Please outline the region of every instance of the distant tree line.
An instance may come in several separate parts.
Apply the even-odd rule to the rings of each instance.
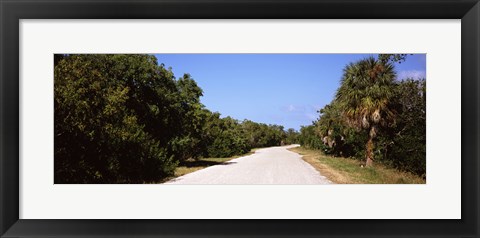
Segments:
[[[171,69],[166,69],[163,64],[158,64],[156,57],[151,55],[99,54],[86,54],[84,55],[55,55],[54,60],[54,163],[55,183],[154,183],[172,175],[176,167],[185,160],[206,157],[227,157],[243,154],[257,147],[275,146],[295,142],[296,138],[291,137],[296,133],[292,128],[286,132],[282,126],[257,123],[247,120],[241,122],[229,117],[221,118],[220,113],[208,111],[200,101],[203,91],[188,73],[176,79]]]
[[[377,162],[425,177],[426,173],[426,83],[425,79],[416,80],[412,79],[397,80],[393,62],[402,62],[406,60],[407,55],[403,54],[399,55],[387,54],[389,55],[379,55],[378,59],[371,57],[350,64],[345,67],[339,88],[333,101],[319,111],[320,115],[319,119],[309,126],[302,127],[298,139],[301,145],[313,149],[320,149],[328,154],[359,159],[365,161],[365,166],[371,166]]]

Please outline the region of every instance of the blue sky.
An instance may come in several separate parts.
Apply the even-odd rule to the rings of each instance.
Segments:
[[[331,102],[339,85],[343,69],[347,64],[375,54],[156,54],[159,63],[163,63],[167,68],[171,67],[176,77],[181,77],[185,73],[189,73],[192,77],[203,90],[205,95],[200,100],[209,110],[221,113],[222,117],[230,116],[239,120],[247,119],[257,122],[282,125],[287,129],[292,128],[299,130],[301,125],[309,125],[318,118],[318,110]],[[426,67],[426,54],[421,54],[407,56],[406,62],[395,64],[399,79],[410,77],[425,77]]]

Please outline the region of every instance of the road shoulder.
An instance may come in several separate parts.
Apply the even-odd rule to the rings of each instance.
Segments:
[[[426,181],[415,175],[379,165],[369,168],[362,167],[362,162],[357,160],[346,158],[328,156],[317,150],[313,150],[302,147],[289,148],[290,151],[295,152],[301,155],[303,160],[311,165],[324,176],[334,183],[343,184],[425,184]]]

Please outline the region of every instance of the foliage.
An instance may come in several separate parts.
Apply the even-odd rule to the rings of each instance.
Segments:
[[[212,113],[207,123],[206,131],[209,138],[207,138],[208,144],[206,154],[206,156],[211,157],[229,157],[235,155],[246,153],[251,149],[248,147],[246,139],[244,135],[241,127],[239,123],[231,117],[221,118],[219,113]]]
[[[393,63],[395,62],[401,64],[401,63],[406,61],[407,55],[408,54],[379,54],[378,56],[378,60],[384,62],[382,63],[387,63],[389,62]]]
[[[178,161],[184,161],[190,158],[198,158],[205,149],[205,145],[202,144],[202,136],[204,132],[203,124],[205,123],[207,115],[207,111],[200,102],[200,97],[204,95],[202,90],[191,77],[188,73],[176,81],[177,89],[176,93],[171,95],[176,98],[176,107],[179,111],[181,116],[176,119],[180,127],[174,128],[172,138],[169,142],[170,151]]]
[[[255,148],[275,146],[280,145],[285,143],[286,135],[284,131],[283,126],[275,125],[269,125],[261,123],[256,123],[249,120],[245,120],[241,123],[247,140],[247,142],[250,148]]]
[[[219,113],[211,112],[202,105],[200,101],[203,91],[188,73],[176,80],[172,71],[157,63],[157,59],[150,55],[97,55],[55,55],[54,60],[55,142],[54,149],[55,183],[154,183],[172,175],[177,165],[186,161],[207,157],[228,157],[246,153],[255,147],[277,146],[285,143],[286,134],[282,126],[261,124],[246,120],[241,122],[229,117],[221,118]]]
[[[426,87],[426,80],[419,80],[408,79],[398,83],[396,90],[396,109],[399,113],[394,127],[384,136],[386,142],[384,147],[385,157],[390,161],[393,166],[425,177],[426,175]]]
[[[336,156],[349,157],[362,160],[368,155],[383,164],[424,177],[426,172],[426,81],[409,79],[401,81],[394,80],[393,67],[387,63],[370,58],[346,66],[342,82],[335,99],[319,111],[320,117],[313,125],[302,128],[299,140],[302,145],[307,148],[320,149],[324,152]],[[375,78],[371,70],[379,70],[382,69],[382,77]],[[376,65],[380,65],[381,69],[376,69]]]
[[[368,131],[369,137],[366,143],[366,166],[372,165],[374,158],[375,139],[381,126],[388,126],[388,123],[394,120],[395,112],[391,107],[391,101],[394,95],[394,82],[396,75],[392,64],[381,61],[372,57],[350,64],[345,68],[340,87],[337,92],[335,99],[342,111],[342,115],[349,126],[355,129]]]
[[[293,128],[289,128],[285,133],[285,144],[295,144],[299,143],[299,132],[298,132],[294,129]]]
[[[178,123],[178,118],[181,118],[181,112],[176,106],[176,98],[172,96],[175,92],[176,86],[172,72],[158,65],[155,57],[146,55],[71,55],[60,60],[55,68],[54,86],[55,96],[55,183],[131,183],[152,182],[171,174],[176,165],[174,158],[168,151],[167,144],[174,137],[173,129],[182,127]]]
[[[347,158],[337,157],[333,157],[317,150],[306,149],[302,147],[291,148],[290,150],[302,155],[302,159],[311,165],[331,181],[337,184],[425,184],[426,180],[420,176],[407,172],[399,171],[396,169],[377,164],[373,167],[366,168],[361,166],[361,162]]]
[[[314,125],[311,125],[307,126],[302,126],[300,130],[300,134],[298,140],[301,145],[307,148],[312,149],[320,149],[325,150],[326,148],[321,139],[315,131],[315,129],[316,129]]]

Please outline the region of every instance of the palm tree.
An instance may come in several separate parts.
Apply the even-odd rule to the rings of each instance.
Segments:
[[[390,102],[393,96],[396,75],[394,67],[391,63],[379,60],[370,57],[346,66],[341,81],[341,85],[336,94],[336,99],[340,106],[347,124],[359,130],[366,130],[369,135],[366,145],[366,166],[373,166],[373,160],[374,140],[377,134],[379,126],[387,123],[393,121],[395,115],[390,106]]]

